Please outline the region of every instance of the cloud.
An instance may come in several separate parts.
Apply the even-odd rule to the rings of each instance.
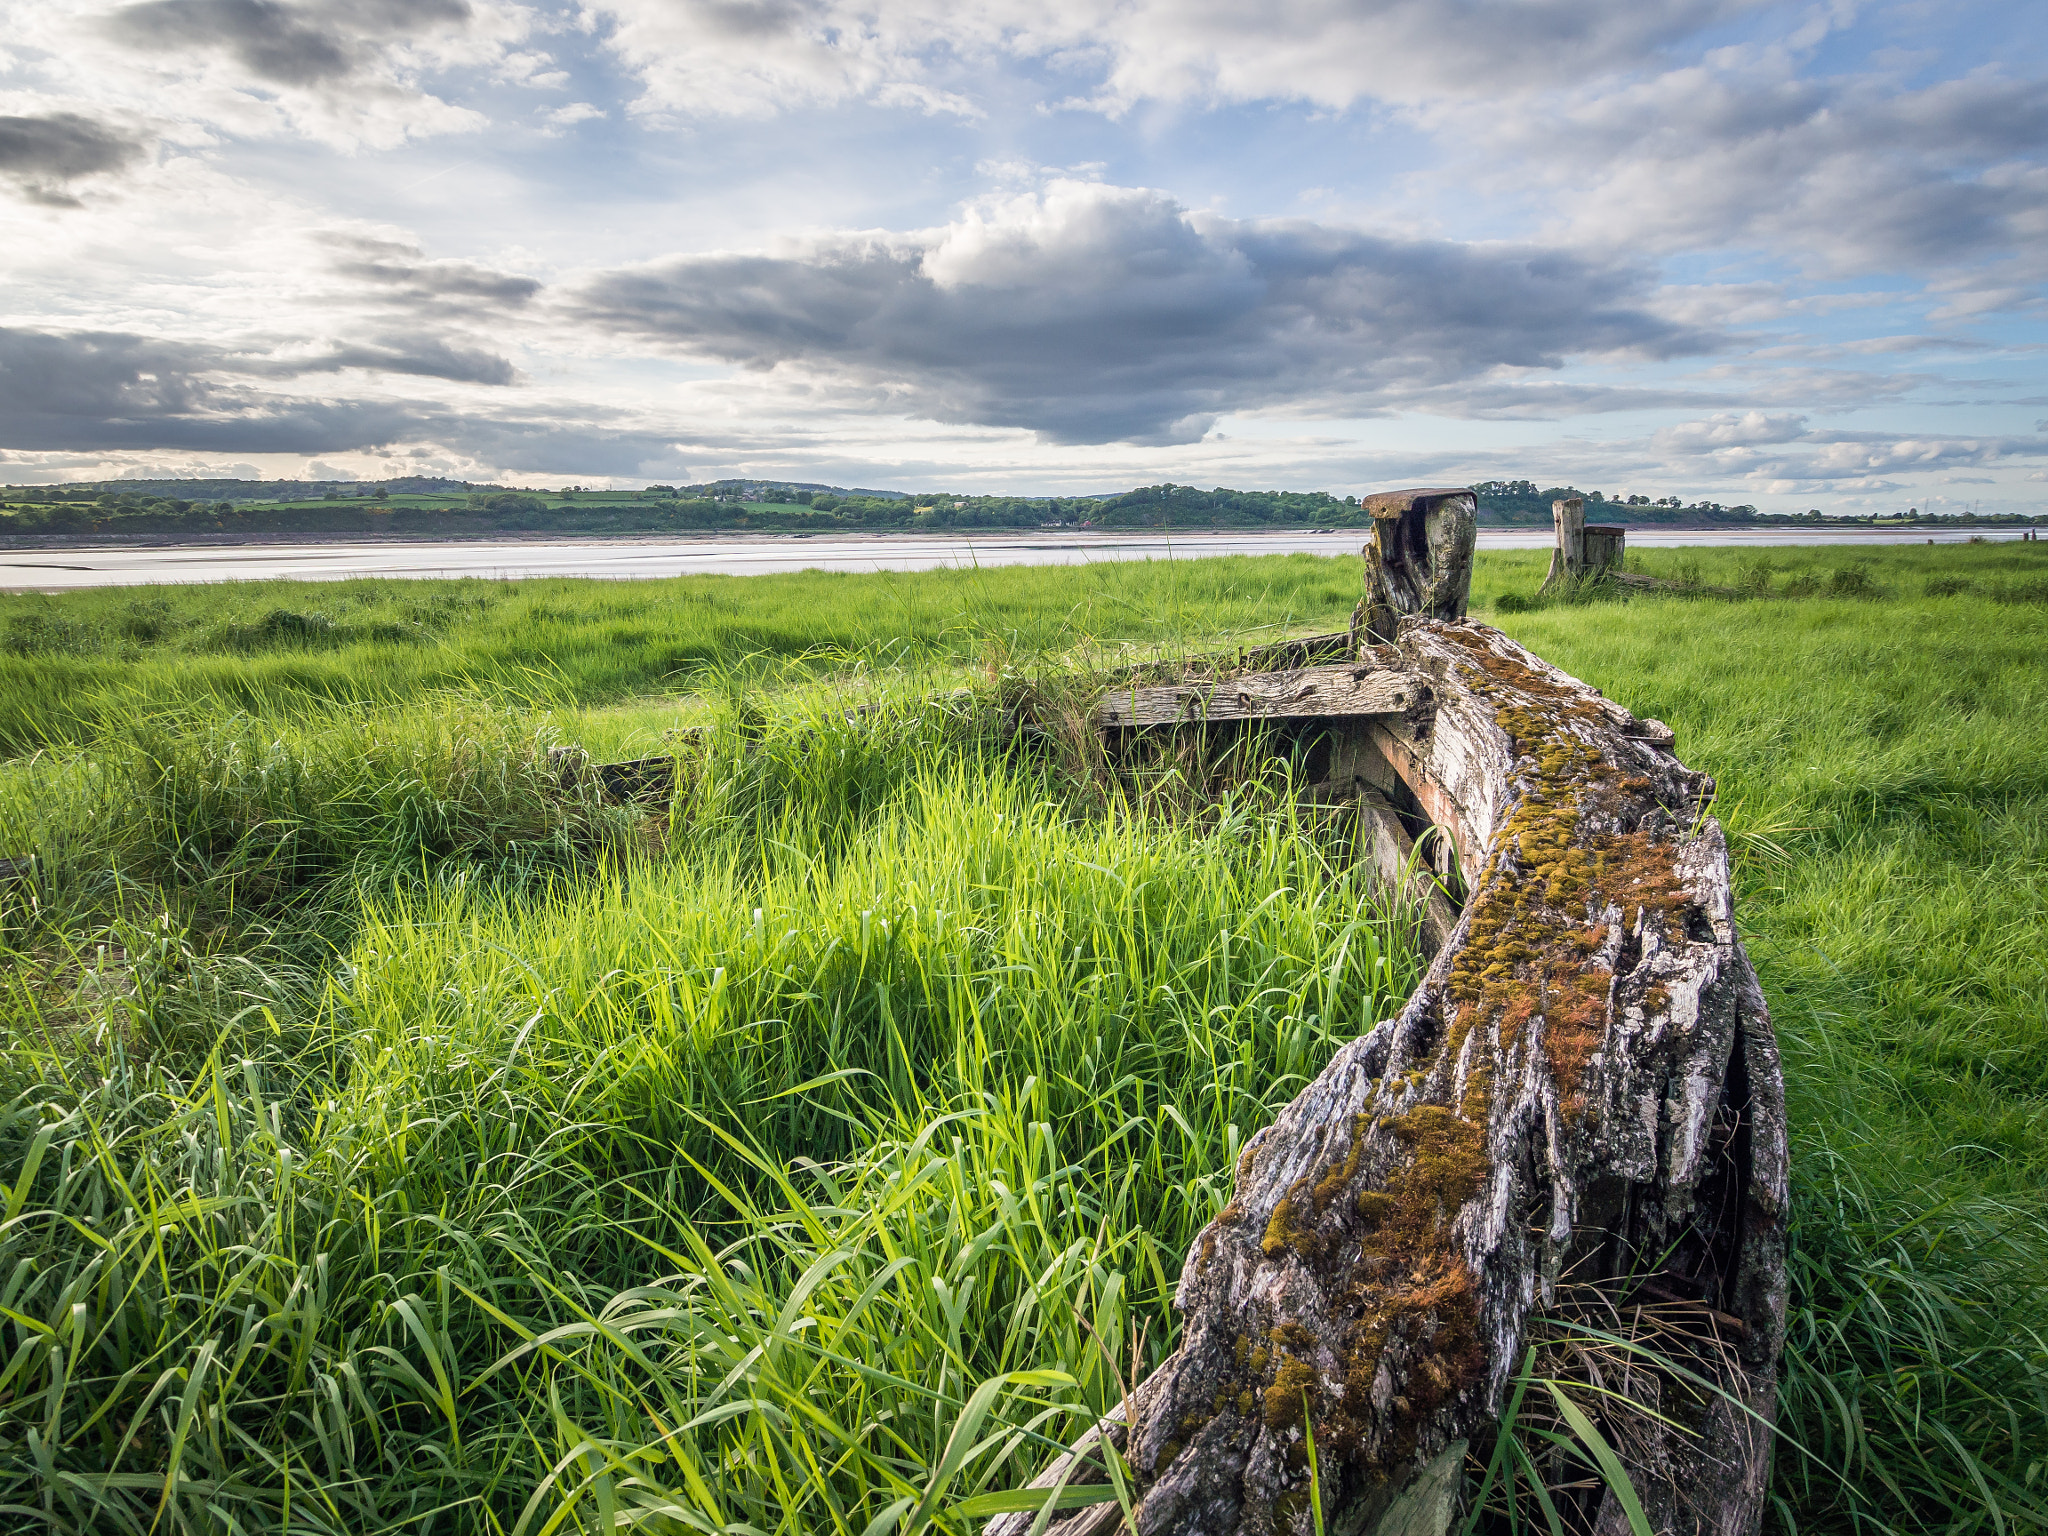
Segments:
[[[346,345],[292,367],[293,374],[358,369],[496,386],[510,385],[518,380],[517,372],[507,358],[480,348],[466,347],[438,338],[388,337],[375,342]]]
[[[1934,470],[1960,466],[1983,467],[2013,460],[2035,459],[2048,456],[2048,438],[2012,436],[1969,437],[1938,435],[1906,435],[1820,431],[1806,434],[1802,440],[1819,447],[1807,466],[1810,474],[1831,477]]]
[[[482,475],[501,470],[545,472],[571,466],[579,473],[633,475],[649,464],[673,474],[684,434],[616,408],[559,399],[520,401],[487,411],[403,396],[290,394],[271,387],[277,381],[359,367],[443,378],[492,373],[491,360],[431,346],[405,351],[400,344],[344,348],[297,360],[122,332],[52,332],[0,327],[0,450],[24,450],[37,455],[164,453],[339,455],[419,447],[453,454]],[[757,433],[743,442],[749,449],[769,440]]]
[[[1577,240],[1625,242],[1657,252],[1752,249],[1774,252],[1816,277],[1938,274],[1952,296],[1945,314],[1963,316],[2027,302],[2048,275],[2048,170],[2039,159],[2048,138],[2048,80],[2011,78],[1991,69],[1907,91],[1874,74],[1821,79],[1798,76],[1781,55],[1718,60],[1644,77],[1592,82],[1537,111],[1470,120],[1485,183],[1497,191],[1545,187]]]
[[[1654,441],[1667,451],[1694,453],[1799,441],[1806,433],[1806,418],[1798,415],[1771,416],[1761,411],[1753,410],[1741,413],[1725,413],[1661,429],[1654,435]]]
[[[322,4],[292,4],[279,0],[146,0],[117,9],[106,21],[111,36],[133,48],[210,50],[230,56],[250,77],[275,85],[302,87],[335,83],[367,71],[378,59],[386,40],[429,29],[465,24],[473,14],[467,0],[337,0]]]
[[[13,183],[20,194],[31,201],[51,206],[76,207],[82,204],[68,189],[73,180],[120,170],[144,156],[145,141],[136,135],[76,113],[59,111],[36,116],[0,116],[0,175]]]
[[[322,242],[339,253],[332,263],[332,271],[365,287],[378,303],[421,313],[446,314],[514,310],[524,307],[539,293],[543,285],[534,278],[460,260],[427,259],[416,244],[338,232]]]
[[[1565,76],[1582,79],[1636,66],[1656,48],[1738,14],[1748,6],[1723,0],[1350,0],[1308,0],[1277,7],[1249,7],[1226,0],[1147,0],[1134,6],[1107,8],[1099,24],[1113,58],[1102,100],[1120,106],[1147,99],[1267,100],[1296,99],[1342,109],[1366,97],[1395,102],[1523,96]]]
[[[1042,192],[986,202],[939,230],[824,237],[776,252],[700,254],[592,275],[566,297],[575,321],[693,356],[814,379],[847,397],[945,422],[1027,428],[1056,443],[1185,442],[1201,437],[1218,414],[1292,405],[1318,414],[1375,413],[1502,369],[1557,370],[1573,354],[1673,357],[1715,346],[1714,335],[1657,317],[1643,305],[1650,281],[1642,271],[1533,248],[1397,239],[1299,221],[1245,222],[1195,214],[1155,191],[1058,180]]]
[[[482,110],[444,100],[424,83],[442,78],[460,86],[500,77],[527,79],[544,74],[545,57],[520,48],[537,17],[517,0],[149,0],[109,5],[106,0],[9,0],[11,56],[0,56],[0,71],[40,82],[42,89],[113,105],[153,124],[166,142],[194,147],[238,139],[300,136],[347,149],[386,148],[436,133],[479,130],[489,122]]]
[[[585,0],[583,16],[645,85],[641,108],[699,115],[758,114],[860,97],[964,114],[978,111],[968,99],[929,83],[996,59],[1041,63],[1079,83],[1070,104],[1118,113],[1141,101],[1299,100],[1341,109],[1367,97],[1391,100],[1519,96],[1567,74],[1576,78],[1637,64],[1645,53],[1750,8],[1748,0],[1299,0],[1286,6],[1249,7],[1220,0],[986,0],[968,7],[938,0]]]
[[[288,398],[228,384],[217,375],[238,361],[216,348],[113,332],[55,333],[0,329],[0,446],[42,449],[194,448],[240,452],[317,452],[391,439],[403,432],[404,407]]]
[[[502,358],[437,342],[398,341],[338,348],[297,360],[117,331],[57,332],[0,327],[0,446],[29,449],[191,448],[235,452],[329,452],[417,439],[448,430],[453,412],[435,403],[382,398],[324,398],[283,394],[255,383],[354,368],[486,384],[511,383],[512,367]]]
[[[603,118],[608,115],[605,110],[587,102],[576,102],[541,113],[541,119],[551,130],[559,132],[584,121]]]
[[[1861,432],[1810,426],[1806,415],[1750,411],[1721,413],[1659,429],[1639,449],[1641,461],[1666,477],[1732,479],[1781,487],[1875,488],[1873,477],[2013,465],[2048,456],[2048,437]]]

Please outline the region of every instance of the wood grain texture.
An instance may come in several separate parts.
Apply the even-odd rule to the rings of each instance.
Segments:
[[[1350,631],[1359,645],[1392,641],[1401,616],[1413,615],[1447,621],[1463,618],[1467,609],[1476,540],[1477,497],[1471,489],[1437,487],[1379,494],[1366,499],[1374,519],[1364,550],[1364,593],[1353,615]]]
[[[1171,726],[1242,720],[1390,715],[1426,709],[1430,699],[1428,679],[1406,671],[1369,664],[1350,663],[1277,672],[1251,673],[1221,681],[1118,688],[1104,695],[1098,710],[1098,724],[1107,729]]]
[[[1417,856],[1414,843],[1387,795],[1371,785],[1335,780],[1310,786],[1298,796],[1302,804],[1325,814],[1354,817],[1359,856],[1369,861],[1382,886],[1414,919],[1415,935],[1426,958],[1433,958],[1449,941],[1456,925],[1457,909],[1447,897],[1428,860]]]
[[[1482,624],[1408,618],[1384,661],[1430,680],[1434,705],[1426,722],[1373,720],[1408,788],[1456,813],[1470,894],[1446,944],[1401,1012],[1354,1039],[1242,1154],[1230,1204],[1189,1251],[1175,1298],[1185,1323],[1179,1350],[1131,1394],[1128,1430],[1114,1426],[1137,1480],[1139,1536],[1258,1536],[1311,1529],[1304,1425],[1313,1424],[1322,1472],[1324,1526],[1334,1536],[1441,1530],[1462,1516],[1461,1443],[1484,1443],[1529,1341],[1584,1294],[1635,1318],[1654,1310],[1728,1396],[1692,1393],[1667,1380],[1655,1419],[1626,1441],[1630,1475],[1657,1531],[1749,1536],[1761,1521],[1783,1320],[1787,1160],[1781,1070],[1767,1009],[1734,927],[1727,855],[1707,779],[1671,756],[1669,731],[1634,716]],[[1580,1528],[1622,1533],[1620,1505],[1596,1487],[1578,1492]],[[1031,1516],[994,1520],[990,1536],[1025,1536]],[[1050,1523],[1056,1536],[1079,1536],[1080,1516]]]

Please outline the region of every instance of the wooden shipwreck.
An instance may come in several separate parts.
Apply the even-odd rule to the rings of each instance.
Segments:
[[[1175,1299],[1185,1321],[1180,1348],[1033,1486],[1099,1482],[1104,1439],[1125,1459],[1140,1536],[1220,1536],[1325,1531],[1334,1536],[1437,1536],[1464,1523],[1517,1378],[1577,1379],[1634,1498],[1597,1473],[1552,1493],[1566,1528],[1609,1536],[1645,1519],[1656,1532],[1751,1533],[1764,1507],[1783,1316],[1787,1157],[1780,1064],[1767,1009],[1733,922],[1729,866],[1709,779],[1675,757],[1673,736],[1466,616],[1476,516],[1470,490],[1434,488],[1373,497],[1363,596],[1349,636],[1329,637],[1324,661],[1203,682],[1111,689],[1097,718],[1111,738],[1256,720],[1299,738],[1322,775],[1313,796],[1363,817],[1366,846],[1388,880],[1410,885],[1434,959],[1405,1008],[1347,1045],[1240,1157],[1232,1200],[1188,1252]],[[1095,1536],[1125,1527],[1118,1503],[1046,1518],[1037,1511],[994,1519],[988,1536]]]

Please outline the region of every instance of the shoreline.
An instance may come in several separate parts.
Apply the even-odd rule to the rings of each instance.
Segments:
[[[835,574],[978,569],[1014,565],[1078,566],[1114,562],[1301,555],[1358,560],[1364,530],[1247,533],[1224,530],[1112,533],[1083,530],[939,536],[896,532],[735,534],[697,533],[686,536],[525,537],[452,540],[279,540],[211,544],[69,543],[0,550],[0,590],[21,592],[233,582],[476,578],[505,581],[553,577],[640,580],[701,574],[737,577],[810,571]],[[1644,530],[1631,536],[1630,550],[1822,548],[1868,550],[1933,542],[1962,547],[1969,539],[2000,544],[2018,541],[2021,531],[1982,533],[1959,530],[1933,536],[1877,530],[1806,530]],[[1481,551],[1547,551],[1555,545],[1550,529],[1486,528],[1478,532]]]
[[[1027,540],[1151,541],[1206,537],[1291,539],[1365,534],[1365,528],[1171,527],[1102,528],[1042,526],[1031,528],[838,529],[797,531],[766,529],[591,531],[585,530],[466,533],[376,534],[282,532],[200,537],[108,534],[90,538],[59,534],[0,534],[0,552],[88,552],[133,549],[214,549],[347,546],[369,548],[462,545],[796,543],[824,540],[896,543],[943,541],[964,543]],[[1890,527],[1810,525],[1623,525],[1631,538],[1703,534],[1719,539],[1797,537],[1799,542],[1856,542],[1863,539],[1955,541],[1957,536],[2017,538],[2027,525],[1975,523],[1928,529],[1926,525]],[[1479,535],[1551,538],[1551,531],[1538,525],[1480,523]]]

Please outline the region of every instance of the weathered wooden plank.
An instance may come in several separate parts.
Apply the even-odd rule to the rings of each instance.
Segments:
[[[1369,861],[1381,884],[1414,912],[1418,936],[1426,957],[1433,957],[1449,940],[1455,926],[1458,911],[1445,894],[1428,860],[1416,857],[1415,845],[1392,803],[1380,790],[1368,784],[1335,780],[1313,785],[1300,793],[1300,802],[1331,813],[1356,815],[1360,854]]]
[[[1392,806],[1384,796],[1368,789],[1358,798],[1369,855],[1384,886],[1415,908],[1424,957],[1432,959],[1451,941],[1458,915],[1425,861],[1417,860],[1414,844]]]
[[[1401,714],[1425,708],[1429,695],[1428,679],[1407,671],[1349,663],[1279,672],[1249,674],[1224,681],[1117,688],[1106,694],[1099,707],[1098,722],[1103,728],[1137,728],[1240,720],[1368,716]]]

